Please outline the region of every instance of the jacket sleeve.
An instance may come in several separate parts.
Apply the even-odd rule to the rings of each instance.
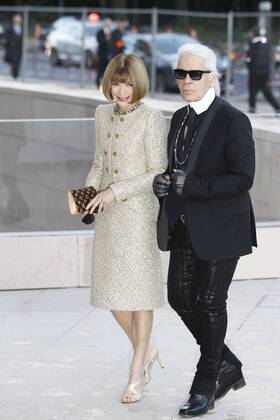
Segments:
[[[225,158],[227,169],[227,173],[213,176],[191,174],[187,176],[183,190],[183,197],[186,198],[190,196],[195,197],[209,199],[229,198],[238,195],[252,187],[254,178],[255,168],[255,155],[254,142],[252,136],[252,128],[248,117],[244,114],[239,114],[232,118],[228,130],[225,151]]]
[[[155,175],[164,172],[167,166],[167,159],[166,146],[167,142],[166,135],[166,124],[164,116],[161,111],[156,110],[149,115],[144,136],[144,147],[146,166],[146,172],[129,179],[118,181],[110,185],[110,187],[113,191],[117,202],[124,201],[133,196],[138,194],[152,192],[152,183]]]
[[[103,171],[103,156],[100,143],[100,132],[99,128],[100,124],[99,118],[100,120],[100,109],[101,108],[97,107],[95,113],[95,157],[91,168],[86,180],[85,185],[86,186],[93,186],[97,191],[101,188],[100,187]]]

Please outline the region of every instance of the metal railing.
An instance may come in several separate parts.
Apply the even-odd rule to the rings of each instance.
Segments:
[[[155,96],[157,88],[157,80],[160,74],[157,62],[157,33],[164,31],[172,31],[178,33],[189,34],[193,37],[198,36],[198,40],[213,47],[218,54],[224,83],[223,90],[227,97],[238,94],[243,95],[247,88],[247,69],[244,61],[248,39],[253,29],[260,25],[265,25],[272,44],[275,67],[273,71],[273,81],[274,91],[280,87],[280,77],[278,69],[280,65],[280,13],[263,12],[255,13],[205,13],[176,10],[153,9],[95,8],[94,11],[98,13],[102,18],[109,17],[116,19],[126,19],[132,24],[138,27],[138,32],[149,32],[152,36],[151,41],[152,45],[149,70],[151,82],[151,94]],[[85,24],[91,8],[75,8],[33,7],[32,6],[18,7],[0,6],[0,15],[10,21],[13,14],[21,13],[24,21],[23,30],[22,64],[21,77],[23,81],[33,79],[53,79],[71,83],[77,83],[82,87],[93,83],[93,71],[86,68],[85,44],[85,28],[82,38],[80,66],[78,70],[68,66],[72,64],[70,55],[67,69],[58,70],[52,67],[45,57],[41,54],[38,62],[38,52],[34,44],[33,27],[37,20],[49,26],[57,17],[70,14],[76,16]],[[2,63],[0,74],[7,73],[7,66]]]

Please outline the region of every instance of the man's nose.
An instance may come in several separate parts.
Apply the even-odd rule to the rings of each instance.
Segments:
[[[184,83],[188,83],[187,84],[193,81],[191,80],[193,79],[191,79],[189,74],[187,74],[184,80]]]

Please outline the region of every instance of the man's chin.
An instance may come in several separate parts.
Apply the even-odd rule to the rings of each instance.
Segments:
[[[190,93],[183,93],[183,95],[182,96],[185,101],[189,102],[193,102],[197,101],[197,100],[194,94]]]

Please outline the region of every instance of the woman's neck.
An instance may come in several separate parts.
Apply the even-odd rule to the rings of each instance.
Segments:
[[[121,106],[118,102],[117,104],[117,108],[119,112],[126,112],[135,105],[135,103],[131,104],[121,104]]]

